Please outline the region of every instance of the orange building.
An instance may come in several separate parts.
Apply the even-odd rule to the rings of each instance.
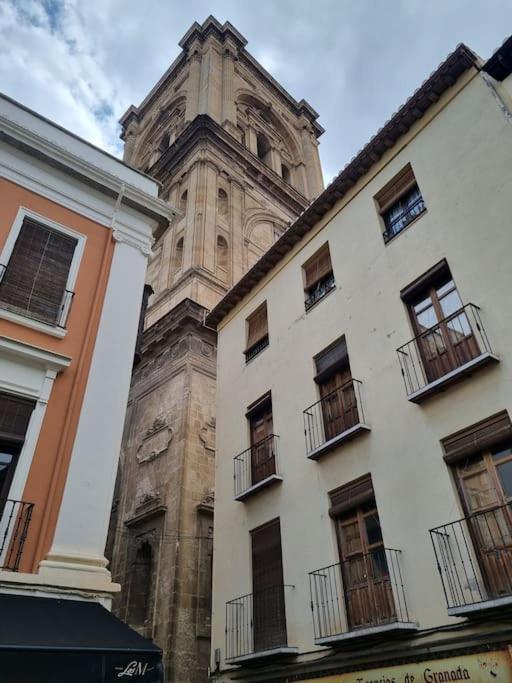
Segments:
[[[155,681],[158,667],[147,664],[156,651],[96,603],[108,608],[119,586],[112,582],[104,552],[148,259],[153,240],[165,230],[174,211],[159,198],[157,182],[0,94],[0,615],[0,662],[14,667],[21,651],[25,666],[51,666],[49,654],[58,640],[70,659],[59,654],[60,670],[50,668],[52,681],[80,681],[80,669],[87,670],[87,682],[112,680],[128,666],[132,666],[131,678]],[[105,652],[94,661],[81,658],[102,646]],[[89,640],[93,633],[102,633],[101,643]],[[13,681],[32,680],[19,671]],[[129,654],[139,648],[142,659]]]

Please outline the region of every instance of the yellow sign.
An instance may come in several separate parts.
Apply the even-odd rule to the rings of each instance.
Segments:
[[[302,683],[450,683],[460,681],[468,681],[472,683],[512,683],[512,661],[508,651],[495,651],[484,653],[450,658],[377,669],[355,672],[305,681]]]

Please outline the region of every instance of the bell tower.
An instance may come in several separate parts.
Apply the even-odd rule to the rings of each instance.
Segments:
[[[180,41],[181,53],[138,107],[130,106],[121,119],[125,161],[161,182],[161,196],[181,213],[155,245],[146,280],[153,290],[147,310],[142,344],[132,379],[108,552],[112,558],[112,574],[123,586],[115,607],[117,614],[163,648],[168,681],[204,682],[209,661],[210,593],[214,486],[216,334],[202,325],[204,315],[260,257],[323,188],[317,141],[323,131],[311,106],[303,100],[297,101],[246,51],[246,39],[228,22],[222,25],[211,16],[201,25],[195,23]]]

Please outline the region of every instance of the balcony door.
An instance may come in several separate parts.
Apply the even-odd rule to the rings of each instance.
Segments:
[[[251,532],[252,548],[253,604],[253,629],[254,651],[259,652],[287,645],[285,604],[280,527],[280,522],[278,518]]]
[[[458,292],[450,275],[446,275],[440,282],[422,289],[410,304],[410,310],[418,340],[418,345],[428,382],[435,381],[479,355],[480,351],[469,321]]]
[[[18,461],[23,445],[28,424],[34,406],[34,402],[26,399],[0,393],[0,518],[7,500]]]
[[[273,425],[272,404],[269,396],[249,412],[251,448],[251,480],[252,486],[257,483],[276,473],[274,443],[273,436]]]
[[[468,516],[468,527],[473,540],[481,572],[490,598],[495,598],[512,594],[512,444],[508,444],[470,459],[457,467],[458,481]]]
[[[341,560],[341,565],[345,596],[347,616],[349,629],[363,628],[393,621],[396,617],[392,588],[377,509],[373,499],[337,518],[337,523]]]

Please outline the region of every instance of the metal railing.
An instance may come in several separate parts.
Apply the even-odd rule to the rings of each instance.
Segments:
[[[321,299],[330,291],[335,287],[335,281],[334,274],[332,273],[312,287],[310,292],[305,300],[305,310],[308,311],[316,303]]]
[[[278,474],[278,452],[277,448],[278,436],[272,434],[244,451],[234,458],[234,488],[235,498],[242,494],[256,484],[264,480],[273,475]]]
[[[401,213],[388,223],[386,229],[383,234],[384,242],[387,243],[402,231],[418,216],[425,211],[425,204],[423,198],[420,196],[411,204],[404,209]]]
[[[9,294],[8,298],[4,298],[5,285],[3,288],[4,280],[4,276],[7,269],[6,265],[0,263],[0,306],[17,314],[30,318],[39,322],[65,329],[69,313],[75,293],[70,290],[64,290],[60,303],[48,299],[38,294],[34,294],[31,290],[17,286],[16,287],[9,283]],[[19,305],[16,301],[16,294],[19,294]]]
[[[410,623],[400,562],[401,550],[381,548],[368,553],[309,573],[311,601],[315,640],[333,637],[355,630],[383,625],[396,622]]]
[[[8,499],[0,499],[0,570],[18,571],[34,507],[33,503]]]
[[[288,646],[286,618],[285,591],[293,586],[276,585],[255,593],[245,595],[234,599],[226,603],[226,656],[228,660],[274,649]]]
[[[469,303],[402,346],[397,349],[398,356],[407,394],[409,396],[476,358],[485,352],[492,353],[491,345],[481,319],[479,306]]]
[[[245,356],[246,363],[248,362],[256,356],[269,345],[269,338],[268,334],[261,339],[244,352]]]
[[[439,526],[430,530],[437,566],[441,578],[448,609],[455,609],[505,597],[512,596],[512,503],[475,513],[451,523]]]
[[[361,390],[362,382],[353,378],[307,408],[303,412],[306,449],[308,455],[323,445],[360,423],[365,423],[363,407],[361,399]]]

